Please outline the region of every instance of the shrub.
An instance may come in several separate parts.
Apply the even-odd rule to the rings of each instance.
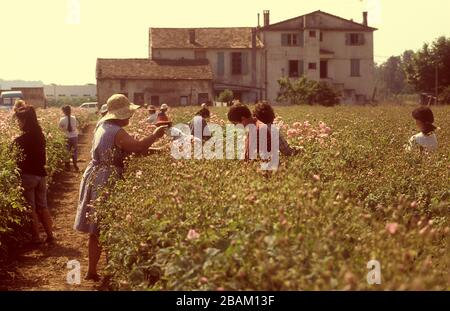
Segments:
[[[220,102],[224,102],[228,104],[228,105],[233,101],[234,97],[234,95],[232,91],[228,89],[227,89],[223,91],[219,94],[218,101]]]
[[[327,83],[322,81],[320,82],[314,81],[302,76],[302,77],[293,81],[288,78],[283,78],[278,81],[280,88],[279,95],[277,100],[284,103],[297,104],[307,104],[311,105],[315,103],[321,105],[328,106],[332,106],[339,103],[340,95],[336,90]]]
[[[447,86],[442,92],[439,97],[439,103],[442,104],[450,105],[450,86]]]

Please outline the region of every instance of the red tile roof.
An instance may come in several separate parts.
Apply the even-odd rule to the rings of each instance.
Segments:
[[[97,64],[96,73],[97,79],[138,79],[161,80],[213,80],[213,75],[212,70],[208,60],[160,60],[138,59],[97,59]]]
[[[149,33],[150,46],[153,48],[190,49],[247,49],[252,48],[252,27],[236,27],[234,28],[150,28]],[[190,31],[195,32],[195,43],[190,42]],[[263,44],[259,38],[256,38],[256,44],[257,48],[262,48]]]

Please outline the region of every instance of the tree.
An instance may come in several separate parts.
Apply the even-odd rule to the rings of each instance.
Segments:
[[[218,101],[222,102],[226,102],[228,105],[233,101],[234,97],[234,95],[232,91],[228,89],[226,89],[220,93],[218,97]]]
[[[405,59],[404,68],[408,82],[413,85],[415,90],[419,92],[435,93],[436,68],[438,75],[438,80],[439,92],[450,85],[450,39],[443,36],[437,39],[431,44],[425,43],[422,48],[418,51],[409,59]]]

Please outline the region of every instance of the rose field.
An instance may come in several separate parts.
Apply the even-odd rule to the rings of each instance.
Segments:
[[[12,112],[0,111],[0,223],[0,260],[4,259],[7,255],[8,249],[13,244],[15,248],[26,238],[27,232],[23,229],[27,222],[29,214],[26,207],[21,193],[19,172],[16,167],[16,158],[20,156],[19,151],[14,149],[11,144],[14,138],[21,134],[16,121],[13,116]],[[61,113],[59,109],[53,108],[52,109],[38,110],[38,118],[46,137],[48,185],[53,185],[55,176],[64,169],[64,161],[69,157],[65,145],[65,136],[58,128],[58,124]],[[83,111],[76,109],[75,112],[81,128],[86,125],[90,118],[88,114]]]
[[[96,202],[97,216],[101,223],[101,239],[107,254],[107,271],[112,289],[155,290],[385,290],[449,289],[450,177],[450,107],[433,107],[438,128],[439,150],[431,155],[417,151],[407,152],[404,147],[410,136],[417,132],[411,113],[414,107],[381,105],[376,107],[342,106],[330,108],[311,106],[276,107],[277,121],[288,141],[301,150],[300,154],[289,158],[281,156],[279,169],[275,172],[261,171],[259,163],[236,160],[175,160],[168,151],[146,157],[132,157],[127,162],[124,179],[107,189],[101,199]],[[12,163],[2,143],[2,192],[8,184],[8,193],[1,192],[1,206],[10,206],[7,220],[15,218],[20,205]],[[140,136],[153,130],[145,124],[145,111],[139,111],[132,119],[129,131]],[[169,113],[174,123],[188,122],[197,108],[173,108]],[[382,284],[370,285],[366,278],[372,267],[367,263],[372,260],[378,261]],[[213,115],[210,122],[225,126],[227,108],[212,108]]]

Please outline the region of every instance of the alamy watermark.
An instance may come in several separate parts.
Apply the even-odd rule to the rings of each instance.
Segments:
[[[67,8],[66,17],[65,22],[66,20],[66,24],[72,25],[76,25],[80,24],[81,12],[81,5],[80,0],[67,0],[67,5],[66,3]]]
[[[367,269],[371,270],[367,273],[367,283],[370,285],[380,285],[381,283],[381,266],[379,261],[375,260],[370,260],[367,264]]]
[[[225,159],[230,160],[250,160],[261,159],[261,170],[274,170],[278,169],[279,162],[280,136],[279,130],[276,126],[270,125],[260,125],[250,124],[246,126],[226,124],[225,133],[221,126],[216,124],[209,124],[204,128],[200,125],[194,124],[194,130],[192,136],[190,127],[185,124],[178,124],[170,129],[170,134],[174,139],[171,145],[171,155],[176,159],[192,159],[221,160]],[[206,136],[212,137],[204,142],[201,138]]]

